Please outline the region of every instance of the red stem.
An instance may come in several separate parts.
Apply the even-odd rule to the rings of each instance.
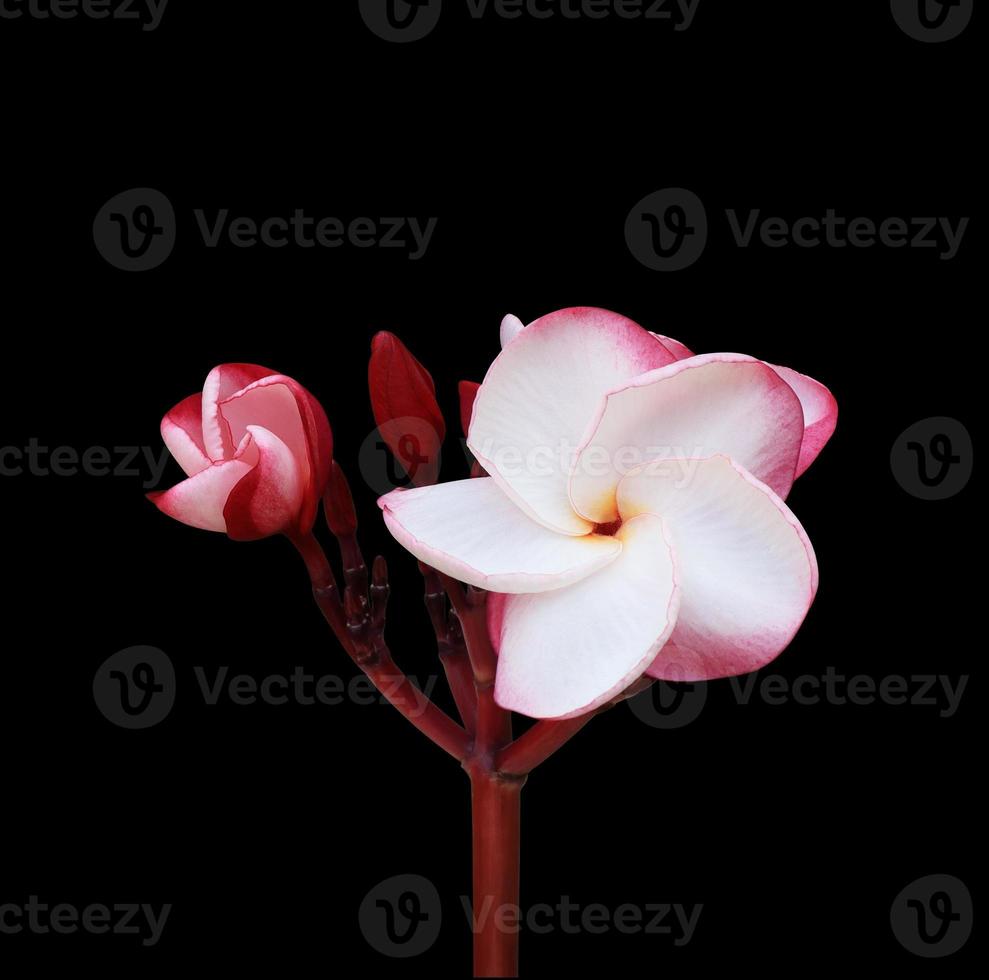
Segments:
[[[505,778],[482,767],[467,767],[471,780],[472,804],[474,977],[518,977],[518,932],[520,857],[520,796],[524,778]]]
[[[594,717],[595,711],[581,716],[560,721],[548,720],[539,721],[517,739],[497,753],[495,760],[495,768],[507,774],[522,775],[526,774],[549,757],[586,725]]]
[[[445,647],[440,644],[439,656],[450,690],[466,731],[473,736],[476,729],[477,705],[477,697],[473,682],[469,660],[465,650],[459,650],[453,647]]]
[[[591,719],[649,687],[653,682],[652,677],[644,676],[636,681],[611,701],[581,716],[560,720],[540,720],[516,740],[499,751],[495,759],[495,769],[506,774],[523,775],[528,773],[554,753],[586,725]]]
[[[512,740],[511,712],[497,705],[494,698],[496,658],[488,632],[485,593],[462,587],[459,582],[442,575],[441,579],[460,621],[473,672],[477,701],[477,718],[473,751],[464,765],[471,779],[472,795],[474,955],[474,974],[478,977],[516,977],[518,968],[518,932],[520,845],[520,794],[525,778],[500,773],[496,765],[497,754]]]
[[[467,733],[473,734],[476,726],[477,700],[472,669],[459,619],[450,616],[448,596],[436,570],[420,561],[419,568],[425,583],[424,601],[436,636],[439,657],[452,695]]]
[[[441,660],[465,728],[458,725],[413,685],[394,663],[383,639],[384,603],[387,599],[387,577],[383,560],[376,561],[372,587],[368,591],[367,572],[355,538],[356,518],[344,475],[339,469],[335,474],[336,491],[327,495],[326,517],[341,546],[347,590],[342,598],[325,554],[311,533],[292,539],[308,568],[316,601],[342,646],[382,693],[413,724],[462,763],[471,780],[472,804],[474,953],[474,974],[478,977],[516,977],[518,969],[518,934],[520,851],[520,795],[527,774],[590,721],[595,713],[563,721],[540,721],[513,743],[511,712],[498,706],[494,698],[496,656],[488,631],[484,594],[420,564],[426,580],[426,603],[436,632]],[[453,606],[460,629],[452,628],[439,582]]]
[[[448,594],[461,625],[475,678],[479,683],[493,683],[497,659],[491,644],[487,626],[486,593],[470,588],[466,590],[458,581],[438,572],[441,581]]]
[[[305,561],[313,587],[314,598],[344,649],[390,703],[394,706],[416,727],[456,759],[463,761],[470,752],[471,742],[468,734],[416,687],[395,664],[385,644],[379,637],[370,649],[356,642],[347,625],[347,616],[337,590],[331,567],[322,548],[311,535],[291,539]]]

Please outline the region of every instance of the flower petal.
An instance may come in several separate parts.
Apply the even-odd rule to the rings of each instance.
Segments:
[[[484,468],[530,517],[552,529],[572,536],[590,532],[592,525],[575,514],[568,498],[567,483],[572,456],[607,391],[637,375],[672,362],[672,355],[637,324],[615,313],[592,308],[569,308],[543,317],[528,325],[498,356],[489,369],[475,400],[467,445]]]
[[[215,462],[200,472],[166,491],[149,493],[148,497],[162,512],[192,527],[222,532],[227,530],[224,514],[224,507],[232,490],[252,469],[252,464],[242,459]]]
[[[202,393],[197,393],[182,400],[167,413],[162,420],[160,430],[166,446],[188,477],[192,476],[208,467],[211,461],[206,453],[202,432]]]
[[[662,343],[667,350],[673,355],[676,360],[685,359],[694,356],[694,353],[682,343],[672,338],[650,331],[653,336]]]
[[[674,633],[647,672],[652,676],[673,681],[703,680],[751,672],[772,660],[787,646],[801,624],[816,594],[818,578],[816,558],[803,527],[779,497],[737,463],[721,455],[701,460],[678,460],[676,466],[647,464],[624,478],[618,488],[619,510],[626,521],[648,513],[662,515],[676,556],[677,580],[683,595]]]
[[[306,476],[299,459],[283,440],[263,426],[249,425],[237,456],[254,461],[251,471],[233,487],[222,510],[228,535],[235,540],[256,540],[295,527],[303,503]]]
[[[238,444],[252,425],[259,425],[276,435],[296,457],[306,488],[304,504],[300,511],[300,526],[305,530],[311,529],[320,497],[327,484],[332,457],[332,434],[324,412],[319,402],[295,380],[284,375],[270,374],[234,393],[219,404],[219,411],[233,442]]]
[[[802,438],[803,415],[798,397],[770,365],[741,354],[717,353],[692,357],[643,375],[609,391],[598,406],[597,425],[582,446],[570,481],[570,496],[575,510],[588,520],[603,524],[616,520],[615,490],[622,475],[649,460],[708,456],[719,452],[731,456],[784,497],[791,487]]]
[[[804,413],[805,429],[799,459],[794,476],[794,480],[801,475],[813,461],[834,432],[837,418],[837,402],[829,390],[822,384],[814,379],[786,367],[770,365],[793,389],[800,401]],[[672,338],[651,332],[678,360],[695,356],[686,346]]]
[[[800,400],[804,415],[804,430],[800,453],[795,473],[795,478],[800,476],[813,461],[830,438],[836,427],[838,410],[837,401],[827,387],[810,377],[786,367],[774,366],[774,370],[789,384]]]
[[[622,525],[616,536],[623,544],[621,555],[608,567],[570,587],[540,594],[498,597],[489,609],[489,626],[499,653],[494,697],[499,705],[536,718],[564,718],[580,715],[608,701],[644,673],[673,630],[679,604],[679,589],[674,577],[674,559],[660,518],[645,514]]]
[[[524,325],[520,319],[512,314],[507,314],[502,320],[500,326],[500,342],[502,349],[513,341],[524,328]]]
[[[614,537],[591,535],[577,537],[557,534],[532,521],[509,500],[491,478],[480,478],[392,492],[379,499],[386,525],[397,540],[416,557],[435,568],[462,581],[491,591],[511,593],[540,592],[572,584],[613,561],[623,548]]]
[[[232,437],[227,424],[220,414],[219,403],[253,382],[277,373],[261,366],[247,363],[226,363],[218,366],[211,370],[205,381],[202,396],[202,427],[205,451],[211,460],[218,461],[233,458],[239,440]]]

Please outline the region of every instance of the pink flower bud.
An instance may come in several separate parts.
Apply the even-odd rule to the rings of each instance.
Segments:
[[[319,502],[328,479],[332,460],[332,432],[320,403],[295,380],[257,365],[233,363],[218,366],[208,375],[202,393],[189,396],[167,413],[161,423],[162,439],[189,478],[168,490],[147,495],[162,512],[194,527],[223,532],[237,540],[253,540],[279,533],[294,535],[311,531]]]
[[[445,423],[436,399],[433,378],[393,333],[382,331],[373,338],[368,377],[373,414],[382,438],[416,486],[435,484],[438,474],[440,449],[445,433]]]

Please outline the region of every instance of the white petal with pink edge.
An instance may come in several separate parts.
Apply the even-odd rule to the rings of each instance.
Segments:
[[[645,514],[622,525],[616,536],[624,546],[618,558],[604,569],[574,585],[538,595],[514,595],[499,597],[491,604],[490,623],[498,655],[495,696],[497,704],[535,718],[564,718],[582,714],[612,699],[645,671],[670,635],[677,618],[679,591],[674,574],[674,558],[660,518]]]
[[[251,425],[260,425],[278,437],[296,457],[300,465],[308,470],[309,453],[306,434],[296,394],[290,386],[290,379],[277,375],[271,375],[240,390],[220,402],[220,411],[227,424],[234,444],[238,444]]]
[[[202,424],[204,443],[207,454],[214,461],[233,458],[239,441],[231,436],[228,424],[221,414],[220,402],[256,381],[276,373],[262,366],[246,363],[231,363],[218,366],[211,370],[205,381],[202,396]]]
[[[591,535],[579,537],[558,534],[531,520],[502,492],[492,479],[484,477],[406,490],[396,490],[379,499],[386,525],[396,539],[418,559],[457,579],[494,592],[517,593],[541,592],[570,585],[615,561],[623,547],[614,537]]]
[[[837,421],[838,408],[836,400],[828,388],[813,378],[786,367],[774,366],[774,370],[791,386],[801,403],[804,415],[804,430],[800,453],[795,473],[795,478],[800,476],[816,458],[835,430]]]
[[[649,332],[664,345],[677,360],[685,359],[694,356],[694,352],[692,351],[682,343],[670,337],[651,331]]]
[[[616,520],[615,490],[623,474],[649,460],[707,456],[719,453],[731,456],[784,497],[791,487],[803,435],[803,415],[798,396],[770,365],[741,354],[721,353],[695,356],[648,373],[610,391],[599,404],[594,427],[585,438],[568,486],[574,509],[587,520],[602,524]]]
[[[804,529],[779,496],[735,462],[722,455],[700,460],[682,460],[672,473],[650,463],[623,478],[618,488],[618,503],[623,519],[633,519],[642,514],[662,514],[676,556],[677,578],[682,594],[678,620],[672,636],[648,671],[650,675],[669,680],[703,680],[751,672],[772,660],[786,647],[801,624],[815,596],[818,580],[816,557]]]
[[[206,453],[202,432],[202,393],[197,393],[184,399],[170,410],[162,420],[160,429],[163,440],[170,453],[176,460],[187,476],[192,476],[208,467],[211,462]]]
[[[476,396],[467,444],[484,468],[528,515],[551,529],[570,535],[587,534],[592,525],[575,514],[568,498],[567,485],[572,457],[605,392],[635,376],[670,363],[673,356],[637,324],[617,314],[593,308],[573,308],[546,315],[524,328],[493,362]]]
[[[500,326],[500,342],[502,349],[513,341],[524,328],[524,325],[519,318],[511,314],[507,314],[502,320]]]
[[[227,531],[223,512],[228,496],[235,485],[252,470],[252,464],[240,459],[233,459],[212,464],[207,468],[166,491],[149,493],[148,497],[162,512],[192,527],[221,532]]]

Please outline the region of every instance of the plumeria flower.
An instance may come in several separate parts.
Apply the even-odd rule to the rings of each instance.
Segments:
[[[502,349],[475,395],[467,444],[489,476],[389,493],[379,500],[388,529],[414,556],[451,576],[493,593],[488,602],[489,627],[498,656],[495,698],[501,706],[541,719],[581,715],[613,698],[643,674],[667,680],[704,680],[750,672],[772,660],[788,645],[807,613],[819,585],[816,561],[808,536],[784,502],[793,481],[810,464],[834,430],[837,404],[825,387],[805,376],[735,352],[694,355],[675,340],[652,334],[622,316],[596,308],[571,308],[546,315],[525,327],[513,316],[502,324]]]
[[[163,441],[189,478],[166,491],[147,495],[165,513],[194,527],[223,532],[237,540],[252,540],[278,533],[294,535],[308,532],[312,527],[332,463],[332,433],[320,403],[293,379],[257,365],[234,363],[219,365],[209,373],[202,392],[187,397],[166,414],[161,423]]]

